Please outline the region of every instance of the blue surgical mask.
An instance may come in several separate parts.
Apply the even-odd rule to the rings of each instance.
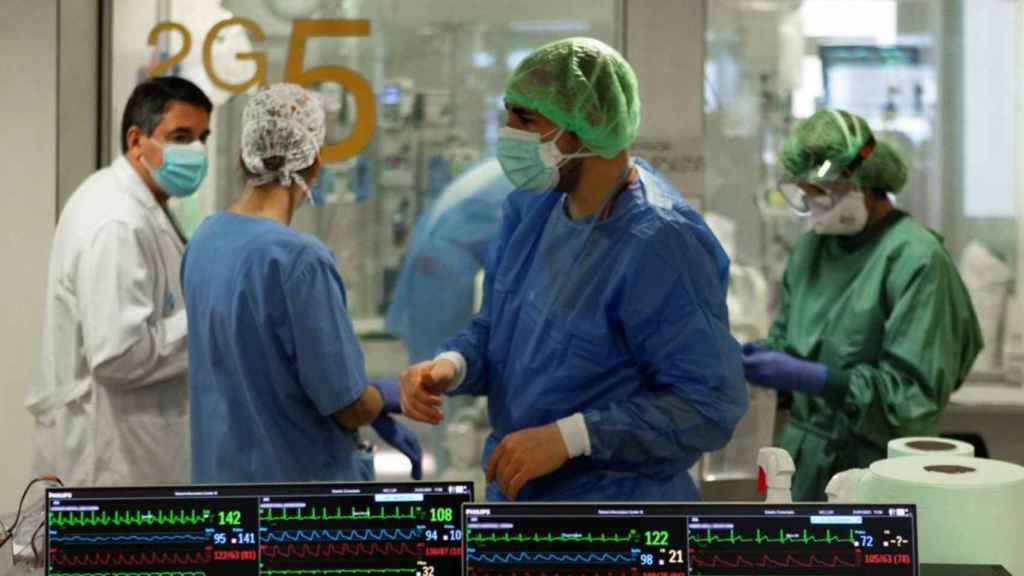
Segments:
[[[507,178],[518,188],[539,194],[551,189],[559,182],[559,167],[569,159],[592,156],[594,153],[582,153],[564,154],[558,149],[556,142],[563,130],[557,129],[543,136],[536,133],[505,126],[500,132],[497,147],[497,157]],[[547,141],[541,141],[552,134],[556,134]]]
[[[189,197],[196,192],[206,175],[208,162],[205,146],[200,141],[194,141],[189,144],[177,144],[173,143],[163,144],[153,140],[162,150],[162,160],[160,166],[154,169],[146,164],[144,157],[142,161],[146,166],[157,185],[169,196],[177,198]]]

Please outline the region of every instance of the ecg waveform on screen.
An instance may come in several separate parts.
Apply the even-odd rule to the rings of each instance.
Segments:
[[[260,520],[264,522],[301,522],[305,521],[316,522],[357,521],[387,521],[416,520],[421,518],[422,508],[418,506],[383,508],[375,509],[368,507],[358,509],[351,506],[347,512],[339,506],[332,508],[324,506],[318,507],[314,506],[307,509],[300,508],[276,510],[272,508],[260,508]]]
[[[47,512],[48,574],[72,574],[79,576],[223,576],[258,571],[257,526],[258,502],[233,499],[183,497],[179,499],[161,498],[125,499],[89,498],[78,500],[65,496],[51,505]]]
[[[514,567],[503,569],[490,567],[482,569],[476,567],[472,567],[467,570],[467,576],[637,576],[633,569],[576,569],[554,570],[548,569],[536,570],[520,567]]]
[[[106,511],[70,512],[49,512],[48,517],[48,525],[52,528],[84,527],[157,526],[194,526],[204,524],[211,520],[211,514],[209,510],[186,509],[172,510],[159,510],[117,511],[110,513]]]
[[[762,554],[737,554],[733,555],[711,554],[707,555],[697,554],[691,554],[690,559],[692,569],[758,569],[791,568],[811,569],[816,568],[856,568],[862,565],[858,555],[826,555]]]
[[[632,555],[627,553],[609,553],[603,552],[581,553],[568,553],[548,552],[538,553],[524,552],[518,553],[514,552],[504,553],[471,553],[467,554],[470,561],[486,564],[631,564],[634,560]]]
[[[406,542],[397,543],[393,542],[375,543],[351,543],[313,544],[261,545],[262,558],[269,560],[295,559],[299,560],[310,559],[343,558],[365,556],[374,556],[391,557],[396,556],[417,557],[421,548]]]
[[[756,574],[766,576],[819,576],[823,574],[895,576],[916,576],[914,509],[895,505],[880,506],[805,504],[768,505],[754,504],[721,505],[625,504],[508,504],[464,505],[464,575],[469,576],[733,576]]]
[[[630,514],[591,517],[588,509],[584,514],[548,515],[544,507],[520,516],[504,516],[501,509],[495,508],[491,514],[478,517],[467,525],[464,540],[466,544],[464,560],[468,576],[681,576],[685,571],[685,536],[686,522],[671,518],[653,518]]]
[[[212,552],[208,550],[193,552],[96,552],[74,553],[54,551],[50,555],[50,560],[52,564],[64,567],[96,566],[111,567],[133,567],[154,565],[169,566],[183,566],[209,564],[212,560]]]
[[[294,543],[324,541],[341,542],[399,541],[409,541],[419,539],[421,532],[416,529],[405,530],[401,529],[390,530],[386,529],[376,530],[371,529],[363,530],[294,530],[272,531],[261,528],[261,538],[268,543]]]
[[[310,568],[288,569],[274,570],[276,569],[266,569],[260,570],[260,576],[367,576],[375,574],[409,574],[414,575],[419,571],[415,568],[382,568],[369,566],[364,568]]]
[[[201,544],[210,540],[210,535],[203,532],[193,532],[189,533],[126,534],[51,534],[50,542],[61,543],[102,544],[150,544],[154,543],[165,544]]]
[[[137,572],[82,572],[70,573],[50,572],[48,576],[207,576],[206,572],[200,571],[141,571]]]
[[[585,533],[555,534],[551,533],[543,534],[539,533],[525,534],[498,533],[482,534],[470,531],[466,538],[470,544],[490,544],[513,543],[517,544],[530,543],[583,543],[618,544],[636,542],[640,541],[640,533],[634,529],[627,532],[606,534],[607,533]]]
[[[48,494],[46,540],[47,574],[65,576],[442,576],[458,574],[463,560],[461,542],[464,536],[460,506],[473,497],[468,483],[425,483],[309,485],[234,485],[228,486],[72,489]]]
[[[700,547],[725,544],[783,545],[788,544],[816,545],[857,544],[857,539],[852,529],[845,535],[833,534],[831,530],[826,530],[824,534],[815,535],[806,530],[799,533],[788,533],[784,530],[780,529],[777,534],[765,532],[759,529],[752,535],[736,534],[734,530],[730,530],[726,533],[716,533],[709,530],[697,532],[690,531],[689,542]]]

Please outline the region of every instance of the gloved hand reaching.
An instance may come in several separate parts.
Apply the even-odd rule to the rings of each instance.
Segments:
[[[372,423],[373,429],[383,440],[403,453],[410,461],[412,465],[412,479],[417,480],[422,479],[422,449],[418,439],[414,432],[402,424],[389,414],[383,414]]]
[[[401,390],[397,380],[393,379],[369,381],[369,385],[377,389],[382,399],[382,403],[381,414],[398,414],[402,412],[401,397]]]
[[[752,385],[783,391],[795,391],[818,396],[823,392],[827,378],[828,370],[825,365],[796,358],[783,352],[779,352],[757,344],[745,344],[743,348],[743,365],[746,378]]]
[[[751,355],[757,352],[770,351],[773,349],[759,341],[752,341],[742,345],[742,354],[745,356]]]

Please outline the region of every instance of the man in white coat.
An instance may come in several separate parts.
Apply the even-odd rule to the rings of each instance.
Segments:
[[[207,172],[206,142],[212,105],[200,88],[181,78],[152,78],[137,86],[125,106],[121,133],[122,155],[109,166],[90,176],[73,194],[60,216],[50,259],[44,317],[41,378],[30,386],[26,404],[36,421],[34,473],[58,475],[69,486],[186,483],[190,478],[187,366],[187,326],[179,275],[185,240],[167,208],[169,198],[193,195]]]

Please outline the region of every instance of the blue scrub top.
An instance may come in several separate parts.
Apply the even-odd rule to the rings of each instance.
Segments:
[[[359,448],[358,435],[339,426],[331,415],[357,401],[367,385],[363,357],[346,308],[345,290],[330,251],[319,241],[271,220],[222,212],[205,220],[188,246],[182,263],[182,281],[189,323],[189,376],[191,415],[192,474],[193,482],[354,481],[372,479],[372,460],[367,452]]]
[[[564,195],[554,190],[540,195],[514,191],[505,203],[501,233],[488,261],[484,305],[469,327],[443,347],[461,353],[467,360],[467,378],[454,394],[487,395],[493,432],[484,450],[483,463],[505,435],[527,428],[546,425],[578,412],[583,414],[591,444],[591,455],[575,458],[553,474],[528,482],[518,495],[521,500],[636,500],[640,501],[693,500],[700,496],[687,471],[702,453],[724,447],[748,403],[739,347],[730,334],[725,302],[729,261],[711,231],[665,179],[642,161],[636,162],[641,178],[617,196],[611,217],[590,228],[591,221],[572,221],[565,212]],[[489,500],[503,499],[493,482],[486,491]]]

